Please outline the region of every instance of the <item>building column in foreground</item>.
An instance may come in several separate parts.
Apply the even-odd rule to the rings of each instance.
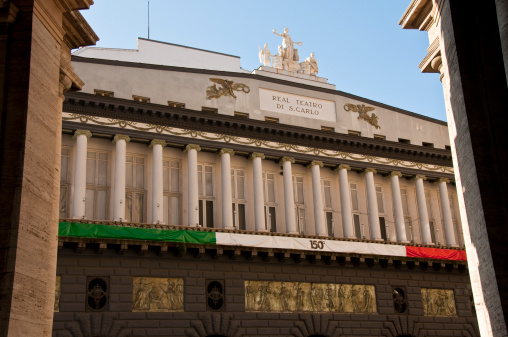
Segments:
[[[74,219],[80,219],[84,218],[85,214],[86,190],[86,178],[87,156],[87,143],[92,134],[89,130],[75,130],[74,137],[76,140],[76,155],[75,162],[74,181],[72,217]]]
[[[222,220],[223,228],[228,229],[234,229],[233,217],[232,204],[232,192],[231,175],[231,171],[230,156],[236,153],[231,149],[222,148],[219,152],[221,158],[222,198]]]
[[[158,224],[164,222],[163,209],[164,211],[163,202],[164,198],[163,193],[163,148],[168,144],[163,140],[152,140],[149,146],[153,148],[152,173],[152,223],[156,223]]]
[[[426,178],[424,175],[416,175],[414,179],[415,180],[417,199],[418,210],[419,214],[421,231],[422,235],[422,244],[433,245],[430,227],[426,202],[424,187],[423,182]]]
[[[126,175],[126,143],[130,141],[130,137],[125,135],[115,135],[113,142],[114,142],[116,147],[115,154],[115,163],[114,190],[114,194],[113,217],[114,221],[121,221],[125,220],[125,197]]]
[[[184,151],[186,151],[188,155],[188,226],[199,226],[199,206],[198,183],[197,158],[197,152],[201,150],[199,145],[188,144]]]
[[[364,170],[366,182],[367,190],[368,210],[368,214],[370,229],[370,236],[371,240],[382,240],[379,219],[379,215],[377,199],[376,190],[374,180],[374,173],[377,173],[376,169],[368,168]]]
[[[288,157],[283,157],[280,161],[283,167],[283,177],[285,209],[286,228],[286,232],[290,234],[299,234],[297,227],[295,215],[295,207],[292,176],[292,168],[291,164],[295,162],[294,158]]]
[[[249,158],[252,159],[253,165],[253,174],[254,196],[254,203],[255,225],[255,231],[267,231],[267,228],[265,220],[264,201],[264,194],[262,174],[262,160],[266,157],[261,153],[252,153]]]
[[[335,170],[339,172],[339,176],[340,194],[342,217],[343,233],[344,238],[357,238],[354,234],[354,230],[352,218],[352,213],[350,193],[349,186],[348,176],[348,172],[351,168],[349,165],[341,164]]]
[[[313,198],[314,209],[315,229],[316,235],[321,236],[327,236],[329,235],[325,221],[324,215],[324,211],[322,194],[321,187],[320,168],[323,167],[323,163],[320,161],[312,161],[310,164],[312,176]]]
[[[390,173],[390,175],[394,214],[395,225],[396,229],[397,237],[397,241],[400,243],[410,243],[407,239],[407,235],[405,226],[405,222],[402,204],[401,194],[400,190],[399,179],[402,175],[401,172],[394,171]]]
[[[442,178],[437,181],[439,188],[441,203],[442,214],[446,239],[447,246],[458,247],[457,240],[452,219],[447,187],[447,183],[449,183],[449,180],[445,178]]]

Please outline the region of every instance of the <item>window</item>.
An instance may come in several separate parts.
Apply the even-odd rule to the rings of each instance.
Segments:
[[[69,217],[68,213],[68,209],[70,189],[69,165],[70,161],[70,149],[64,147],[61,151],[61,160],[60,183],[59,211],[59,217],[64,218]]]
[[[293,187],[294,191],[295,209],[295,214],[297,223],[297,227],[300,233],[303,234],[305,229],[305,215],[304,192],[304,183],[303,176],[293,176]]]
[[[321,130],[324,131],[331,132],[335,132],[335,128],[326,126],[321,126]]]
[[[357,136],[361,136],[361,132],[360,131],[348,130],[348,134],[351,135]]]
[[[218,112],[218,109],[209,107],[202,107],[202,110],[203,112],[216,113]]]
[[[182,109],[185,108],[185,103],[178,102],[174,101],[168,101],[168,106],[170,107]]]
[[[98,278],[92,277],[87,277],[87,302],[86,311],[105,311],[108,309],[109,291],[108,287],[109,281],[109,277],[102,277]]]
[[[456,216],[454,204],[454,197],[451,195],[449,195],[449,201],[451,214],[453,227],[454,227],[454,231],[456,239],[457,244],[461,245],[460,244],[460,243],[463,237],[462,233],[459,233],[459,229],[458,222],[456,218]]]
[[[211,165],[202,164],[198,164],[198,183],[199,205],[199,223],[201,227],[205,227],[212,228],[214,227],[214,171]]]
[[[108,168],[109,154],[106,152],[87,151],[86,183],[85,212],[86,219],[106,220],[109,206],[109,189]]]
[[[245,188],[245,174],[243,169],[231,169],[231,179],[233,206],[232,204],[233,218],[233,226],[240,230],[246,230],[246,222],[245,211],[246,207]]]
[[[235,117],[248,118],[249,118],[249,114],[247,113],[239,112],[235,111],[234,114]]]
[[[350,183],[350,187],[351,199],[353,215],[354,228],[355,236],[359,239],[361,239],[363,235],[361,228],[360,219],[359,207],[358,202],[358,197],[357,184],[355,183]]]
[[[265,208],[265,224],[267,229],[271,232],[276,232],[276,207],[277,205],[275,201],[275,185],[275,173],[271,172],[262,172],[264,192]]]
[[[386,138],[386,136],[374,134],[374,139],[383,140],[387,139]]]
[[[400,143],[409,144],[411,143],[410,140],[401,138],[398,138],[398,140]]]
[[[94,94],[105,97],[114,97],[114,92],[110,91],[102,90],[98,89],[94,89]]]
[[[411,219],[409,212],[408,203],[407,190],[405,189],[401,189],[401,198],[404,217],[405,224],[406,238],[406,239],[412,241],[410,242],[414,242],[413,234],[412,230]]]
[[[384,214],[384,205],[383,200],[382,187],[380,186],[376,186],[376,194],[378,207],[378,211],[381,215]],[[382,239],[386,241],[388,240],[387,229],[387,227],[384,216],[380,216],[379,218],[380,230]]]
[[[136,95],[132,95],[132,99],[135,101],[140,102],[148,103],[150,102],[150,98],[148,97],[140,96]]]
[[[333,216],[332,199],[331,185],[331,181],[327,179],[326,179],[322,181],[322,190],[324,204],[325,218],[326,223],[329,237],[330,236],[334,236]]]
[[[425,195],[427,211],[429,220],[429,224],[431,235],[431,239],[432,243],[436,244],[436,231],[434,217],[433,215],[431,202],[430,191],[425,191]]]
[[[279,119],[278,118],[270,117],[266,117],[265,115],[265,121],[275,123],[279,123]]]
[[[164,197],[163,206],[164,223],[173,226],[181,225],[181,193],[180,182],[181,172],[180,170],[181,166],[179,160],[171,159],[163,159],[163,193]]]
[[[126,196],[125,200],[126,214],[126,221],[140,223],[145,221],[146,197],[146,192],[144,184],[144,168],[145,161],[144,157],[132,155],[126,155]]]
[[[448,150],[452,151],[451,150],[451,146],[449,145],[445,145],[445,149]]]
[[[432,143],[422,142],[422,145],[423,147],[434,148],[434,144]]]

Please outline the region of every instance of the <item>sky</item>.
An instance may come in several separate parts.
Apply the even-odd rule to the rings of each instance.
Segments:
[[[267,43],[273,54],[277,52],[277,45],[282,44],[281,38],[272,33],[275,28],[280,34],[286,26],[293,41],[300,41],[304,44],[298,48],[301,61],[314,52],[319,66],[319,76],[327,78],[338,90],[430,117],[445,121],[446,115],[442,87],[438,74],[423,74],[417,66],[425,56],[429,44],[427,33],[416,30],[403,30],[397,23],[412,0],[306,0],[251,1],[243,0],[150,0],[150,39],[239,56],[242,68],[251,71],[259,67],[258,46]],[[100,38],[98,47],[137,49],[137,37],[148,38],[148,0],[96,0],[89,10],[80,11]]]

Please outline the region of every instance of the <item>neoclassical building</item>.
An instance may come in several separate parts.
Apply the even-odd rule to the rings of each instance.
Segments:
[[[77,331],[101,332],[103,336],[355,336],[422,336],[438,334],[477,336],[477,326],[473,308],[446,123],[337,90],[317,73],[317,61],[313,54],[302,63],[287,31],[283,32],[283,51],[275,54],[260,49],[261,66],[252,72],[241,69],[239,57],[140,38],[137,50],[82,48],[73,53],[72,64],[85,85],[80,92],[66,93],[63,105],[59,247],[54,335],[78,336]]]

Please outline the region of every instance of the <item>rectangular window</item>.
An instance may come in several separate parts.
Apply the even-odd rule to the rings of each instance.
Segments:
[[[85,212],[85,217],[88,219],[101,220],[106,220],[109,203],[109,193],[108,168],[109,154],[105,152],[93,151],[87,151],[87,158],[86,181]]]
[[[249,114],[248,113],[240,112],[235,111],[234,114],[235,117],[248,118],[249,118]]]
[[[379,222],[380,226],[381,236],[384,241],[387,241],[387,229],[385,219],[385,217],[379,217]]]
[[[144,184],[145,160],[143,156],[127,155],[126,158],[126,196],[125,200],[126,214],[126,221],[129,222],[141,223],[147,220],[145,211],[146,207],[146,192]]]
[[[245,186],[245,174],[243,169],[231,169],[231,180],[233,204],[233,226],[241,230],[246,230],[245,207],[246,209]]]
[[[321,130],[324,131],[331,132],[335,132],[335,128],[326,126],[321,126]]]
[[[362,233],[360,221],[360,215],[358,214],[353,214],[353,218],[354,228],[356,238],[361,239],[362,239]]]
[[[409,144],[411,143],[410,140],[401,138],[398,138],[398,140],[400,143]]]
[[[98,89],[94,89],[94,94],[105,97],[114,97],[114,92],[110,91],[102,90]]]
[[[348,134],[351,135],[357,136],[361,136],[361,132],[360,131],[348,130]]]
[[[414,243],[413,233],[412,231],[411,218],[409,217],[405,217],[404,219],[406,234],[406,239],[413,243]]]
[[[333,213],[331,212],[325,212],[326,223],[327,225],[328,236],[334,236],[334,226]]]
[[[265,115],[265,120],[266,122],[279,123],[279,119],[278,118],[270,117],[266,117]]]
[[[434,148],[434,144],[432,143],[422,142],[422,145],[423,147]]]
[[[332,209],[332,199],[331,194],[332,196],[331,187],[331,181],[329,180],[323,180],[323,195],[324,205],[325,209]]]
[[[405,189],[401,189],[401,197],[403,212],[404,215],[409,215],[408,203],[407,190]]]
[[[59,217],[64,218],[69,217],[68,213],[69,193],[70,189],[69,176],[70,152],[70,149],[63,148],[61,151],[61,160],[60,183],[59,209]]]
[[[382,190],[381,186],[376,186],[376,192],[378,208],[378,212],[380,213],[384,213],[384,207]]]
[[[206,107],[202,107],[202,111],[204,112],[213,113],[218,113],[218,109],[216,108]]]
[[[436,234],[434,221],[430,220],[429,223],[430,230],[431,234],[431,239],[432,243],[436,244]]]
[[[275,190],[275,173],[271,172],[263,172],[262,175],[265,206],[265,227],[272,232],[276,232],[276,208],[277,206],[275,198],[276,193]]]
[[[181,174],[180,170],[181,166],[179,160],[171,159],[163,159],[163,188],[164,200],[163,205],[164,223],[173,226],[181,225],[181,195],[180,180]]]
[[[132,99],[135,101],[139,102],[148,103],[150,102],[150,98],[148,97],[140,96],[136,95],[132,95]]]
[[[168,106],[170,107],[182,109],[185,108],[185,103],[178,102],[174,101],[168,101]]]
[[[358,200],[357,185],[354,183],[350,183],[350,189],[351,197],[352,209],[353,211],[357,211],[359,210],[358,205]]]
[[[386,136],[374,134],[373,138],[376,139],[381,140],[385,140],[386,138]]]
[[[211,165],[202,164],[198,164],[198,183],[199,205],[199,225],[203,227],[214,228],[214,171]]]
[[[431,235],[431,239],[432,243],[436,244],[437,243],[436,238],[436,231],[434,218],[432,208],[430,191],[425,191],[425,195],[427,211],[429,220],[429,224]]]
[[[295,209],[295,214],[298,227],[300,233],[304,235],[305,227],[305,216],[304,183],[303,176],[293,176],[293,187],[294,191]]]

